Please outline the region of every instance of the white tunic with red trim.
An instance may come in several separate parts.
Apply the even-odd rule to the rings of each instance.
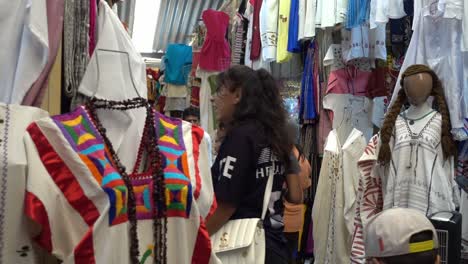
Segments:
[[[40,120],[30,125],[25,141],[30,170],[27,175],[25,207],[26,214],[42,227],[40,235],[36,238],[40,245],[66,263],[130,263],[129,250],[130,246],[129,225],[127,214],[127,189],[112,160],[108,149],[83,106],[70,113]],[[167,243],[167,263],[217,263],[218,261],[211,250],[211,242],[205,226],[205,219],[216,208],[209,166],[208,149],[203,130],[188,123],[155,113],[156,130],[160,151],[163,155],[164,173],[166,184],[166,201],[168,220]],[[140,256],[140,263],[153,263],[153,252],[152,189],[151,179],[146,180],[132,180],[136,199],[137,222]]]
[[[34,250],[33,244],[28,234],[27,220],[23,213],[23,206],[22,202],[25,193],[24,189],[26,177],[26,173],[28,170],[26,159],[27,159],[24,147],[22,143],[22,138],[28,125],[32,122],[41,118],[48,116],[47,112],[37,108],[15,105],[7,105],[0,102],[0,263],[11,264],[27,264],[42,263],[40,254]]]

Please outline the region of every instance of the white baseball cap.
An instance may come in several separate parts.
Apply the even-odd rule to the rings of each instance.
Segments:
[[[401,208],[392,208],[382,212],[369,221],[365,228],[364,233],[366,257],[386,257],[397,256],[428,251],[438,248],[438,240],[436,230],[428,218],[423,214],[415,209]],[[420,242],[410,243],[410,238],[414,235],[424,231],[431,231],[433,235],[431,240]]]

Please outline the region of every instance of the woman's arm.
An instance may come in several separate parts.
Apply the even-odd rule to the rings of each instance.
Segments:
[[[301,178],[302,169],[298,161],[299,159],[299,153],[295,146],[290,157],[290,167],[286,175],[286,179],[287,187],[288,191],[285,198],[289,202],[293,204],[303,204],[303,187],[301,184]]]
[[[286,200],[291,203],[294,204],[302,204],[303,202],[303,191],[300,185],[299,178],[300,177],[296,174],[287,174],[286,177],[288,191],[286,195]]]
[[[216,210],[212,216],[207,219],[206,225],[209,235],[211,236],[217,232],[223,225],[227,223],[230,218],[234,213],[236,209],[236,207],[230,204],[226,203],[218,202]]]

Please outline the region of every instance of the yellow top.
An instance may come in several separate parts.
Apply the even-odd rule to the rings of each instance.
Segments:
[[[277,57],[277,63],[283,63],[289,61],[293,55],[287,50],[288,45],[289,23],[289,19],[291,4],[291,0],[280,0],[279,3],[278,29]]]

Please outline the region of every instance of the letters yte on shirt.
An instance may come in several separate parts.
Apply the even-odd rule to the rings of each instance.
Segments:
[[[236,163],[237,159],[233,157],[229,156],[227,156],[227,157],[221,160],[220,163],[220,168],[222,172],[220,175],[226,177],[226,178],[231,179],[232,175],[232,171],[235,169],[234,164]]]
[[[285,173],[285,168],[280,163],[273,161],[264,162],[260,163],[260,160],[257,165],[256,174],[256,179],[260,179],[265,177],[269,177],[271,168],[274,168],[274,175],[281,174]],[[231,179],[236,168],[236,163],[238,160],[237,158],[228,156],[221,160],[220,161],[220,177],[222,176]],[[273,166],[270,165],[273,163]]]

